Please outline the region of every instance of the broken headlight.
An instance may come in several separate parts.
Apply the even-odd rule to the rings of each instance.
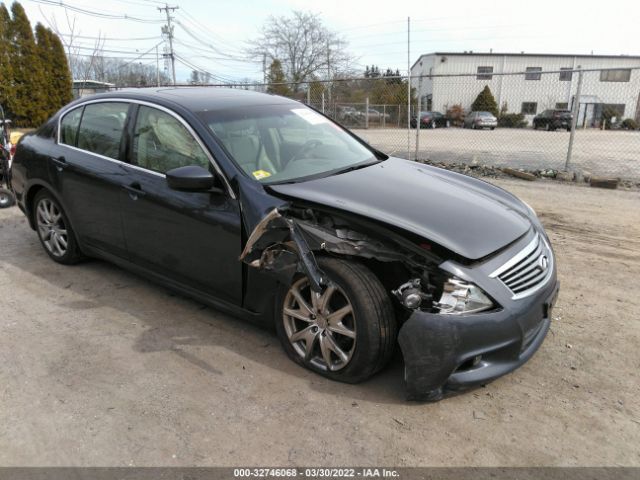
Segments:
[[[443,288],[442,295],[439,301],[433,305],[438,309],[440,314],[464,314],[480,312],[489,309],[493,307],[493,303],[479,287],[473,284],[454,278],[450,278],[445,281]]]

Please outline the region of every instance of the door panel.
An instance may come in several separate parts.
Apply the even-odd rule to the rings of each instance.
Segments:
[[[192,287],[239,305],[242,299],[242,265],[239,259],[241,245],[241,217],[238,203],[225,192],[188,192],[171,190],[163,173],[169,169],[187,165],[198,165],[213,168],[207,155],[184,126],[173,115],[145,106],[140,106],[132,133],[130,156],[131,165],[126,166],[129,182],[120,192],[124,228],[129,257],[133,262]]]
[[[195,192],[183,192],[170,189],[164,177],[127,166],[131,183],[121,190],[123,221],[130,261],[185,284],[240,305],[242,291],[241,278],[242,266],[239,260],[241,240],[240,212],[236,201],[221,193]]]
[[[75,124],[75,119],[70,116],[78,116],[78,111],[73,111],[62,118],[60,144],[51,152],[50,167],[62,196],[75,230],[81,243],[122,257],[127,255],[120,214],[120,192],[123,184],[127,183],[126,172],[118,160],[122,133],[129,105],[125,103],[108,102],[91,104],[79,108],[81,119],[79,129]],[[84,149],[76,147],[81,144]],[[78,128],[76,136],[74,128]]]

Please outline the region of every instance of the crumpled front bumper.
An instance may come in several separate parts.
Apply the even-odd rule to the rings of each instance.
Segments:
[[[405,380],[408,398],[412,400],[435,401],[441,399],[446,393],[485,384],[516,369],[529,360],[541,345],[550,327],[552,310],[559,288],[555,273],[545,287],[529,298],[513,302],[506,308],[486,313],[459,315],[443,315],[417,311],[413,313],[400,329],[398,340],[404,357],[405,367]]]

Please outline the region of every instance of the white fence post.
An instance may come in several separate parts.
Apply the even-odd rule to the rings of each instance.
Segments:
[[[367,95],[365,102],[365,129],[368,129],[369,127],[369,98]]]
[[[569,170],[574,142],[575,132],[577,125],[578,119],[578,115],[580,111],[580,98],[583,80],[583,73],[580,66],[578,68],[578,81],[576,93],[572,110],[573,115],[572,122],[571,130],[568,147],[566,160],[564,170],[567,171]]]

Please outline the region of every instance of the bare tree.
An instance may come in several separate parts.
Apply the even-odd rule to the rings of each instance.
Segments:
[[[147,86],[156,85],[159,77],[161,85],[167,85],[169,81],[168,75],[163,71],[157,72],[155,65],[146,65],[137,59],[131,60],[120,58],[104,56],[103,51],[106,38],[100,31],[91,47],[85,48],[80,45],[81,32],[76,23],[76,17],[71,17],[65,10],[66,27],[67,33],[63,34],[58,26],[55,16],[48,18],[42,13],[50,27],[59,37],[64,45],[73,79],[81,81],[94,80],[104,82],[113,83],[119,86]]]
[[[352,59],[347,50],[347,42],[336,33],[325,27],[319,15],[308,12],[294,11],[291,16],[271,16],[262,29],[260,37],[250,43],[257,46],[249,49],[249,54],[264,61],[268,66],[275,60],[280,60],[287,81],[294,82],[302,82],[314,79],[330,79],[346,71]]]
[[[78,45],[77,41],[81,33],[79,29],[76,25],[76,16],[71,18],[65,9],[65,17],[69,34],[63,34],[58,27],[55,15],[50,19],[43,15],[50,27],[58,36],[61,40],[65,48],[70,69],[74,80],[86,81],[90,79],[95,79],[96,67],[101,68],[97,63],[103,58],[102,52],[106,38],[99,32],[92,48],[85,54],[81,53],[82,47]]]

